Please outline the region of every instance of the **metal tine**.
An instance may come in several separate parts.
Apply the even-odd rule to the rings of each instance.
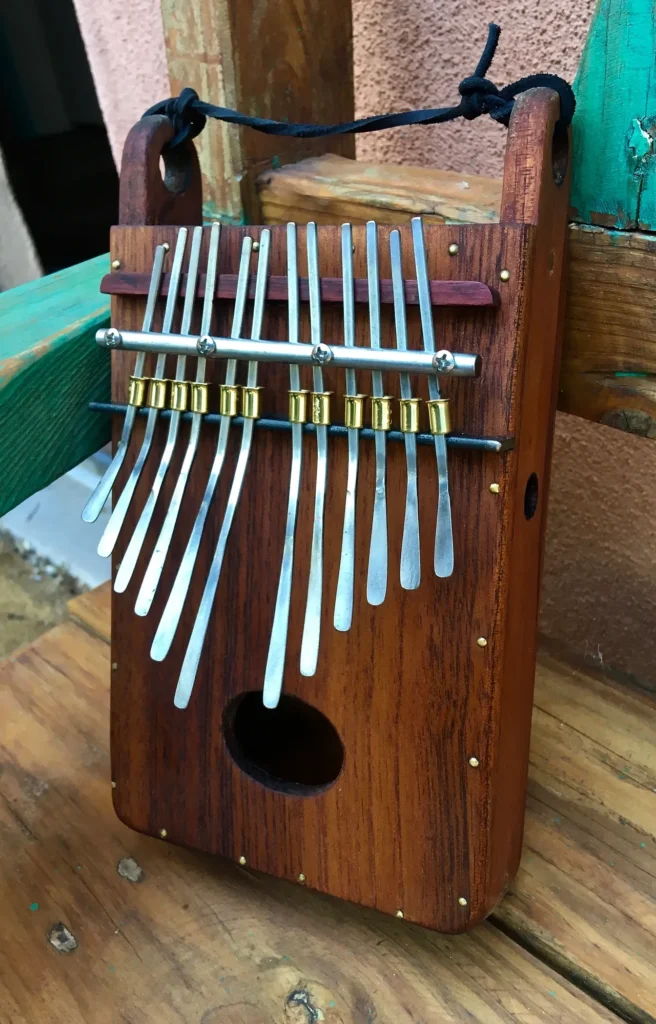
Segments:
[[[190,584],[208,513],[224,463],[229,437],[231,417],[225,414],[221,419],[215,454],[203,497],[186,546],[185,551],[151,647],[151,659],[161,661],[166,657],[176,632]],[[231,337],[236,338],[241,336],[244,313],[248,291],[250,262],[253,242],[250,236],[243,238],[231,332]],[[225,385],[234,386],[236,378],[237,360],[227,360]]]
[[[303,676],[313,676],[316,671],[320,640],[323,575],[323,550],[324,512],[327,475],[327,456],[328,426],[316,424],[317,448],[317,461],[313,528],[309,579],[301,647],[300,671]],[[317,232],[315,223],[309,222],[306,229],[311,343],[315,346],[321,344],[321,306]],[[313,389],[315,393],[322,393],[324,389],[322,366],[314,364],[313,369]]]
[[[334,628],[340,631],[347,631],[351,628],[354,594],[355,548],[356,494],[359,458],[359,430],[355,427],[348,427],[348,466],[342,544],[333,622]],[[344,344],[348,347],[355,347],[355,310],[352,228],[348,223],[342,225],[341,236],[343,299]],[[357,395],[355,371],[349,368],[345,371],[346,385],[345,392],[348,397]]]
[[[419,587],[421,577],[418,499],[417,445],[415,432],[404,432],[407,474],[406,499],[400,569],[400,582],[403,589],[412,590]],[[390,252],[397,350],[407,351],[407,328],[400,231],[394,229],[390,234]],[[409,373],[400,373],[400,391],[402,400],[413,399],[412,390]]]
[[[375,493],[367,579],[367,601],[374,606],[382,604],[385,598],[387,585],[388,555],[386,491],[386,431],[375,429]],[[381,349],[380,306],[377,238],[377,224],[369,220],[366,226],[368,290],[370,330],[370,347],[375,350]],[[372,370],[372,392],[374,399],[384,396],[381,370]]]
[[[141,447],[126,484],[118,499],[98,545],[98,554],[105,558],[112,553],[129,508],[130,504],[152,444],[158,415],[157,408],[149,408],[145,431]],[[162,328],[162,333],[167,333],[171,330],[179,289],[185,249],[188,232],[186,228],[180,228],[178,232]],[[155,371],[155,380],[164,378],[166,362],[166,353],[158,353]]]
[[[145,540],[164,481],[172,460],[177,441],[182,412],[171,409],[167,439],[155,477],[135,529],[121,561],[114,583],[114,590],[119,593],[124,592],[129,583]],[[196,291],[203,229],[199,225],[193,232],[187,280],[187,285],[181,324],[181,334],[190,334]],[[175,381],[183,381],[185,376],[186,356],[178,356],[176,363]]]
[[[112,461],[101,480],[88,500],[81,514],[83,521],[91,523],[96,521],[110,494],[114,483],[126,456],[138,409],[136,405],[129,405],[126,412],[122,434]],[[150,332],[160,288],[164,259],[169,246],[160,245],[156,247],[142,328],[143,332]],[[143,377],[145,353],[139,352],[136,357],[133,374],[136,377]]]
[[[265,707],[274,708],[278,706],[283,684],[293,574],[294,544],[302,468],[303,426],[302,422],[292,422],[292,456],[286,524],[281,568],[263,688],[263,702]],[[299,297],[296,223],[287,223],[288,326],[289,342],[299,343]],[[296,364],[290,364],[290,390],[298,392],[301,388],[300,370]]]
[[[180,471],[166,516],[143,580],[135,605],[135,613],[143,617],[149,611],[159,583],[192,466],[197,452],[203,415],[201,412],[193,412],[188,443]],[[213,313],[220,237],[220,224],[214,223],[210,230],[205,293],[200,330],[202,336],[210,333]],[[204,383],[206,368],[206,359],[202,356],[197,359],[196,383]]]
[[[255,419],[245,417],[239,455],[217,544],[181,670],[173,702],[178,709],[187,707],[192,693],[194,684],[220,576],[228,538],[241,492],[250,453]],[[263,229],[260,238],[258,267],[256,282],[251,339],[258,340],[261,336],[263,314],[266,295],[270,240],[270,230]],[[253,361],[248,363],[247,388],[257,387],[258,363]]]
[[[438,504],[434,556],[434,570],[437,577],[446,578],[452,574],[454,566],[452,519],[449,490],[446,436],[435,434],[435,444],[438,480]],[[419,216],[411,221],[422,332],[425,352],[435,352],[434,328],[428,270],[422,220]],[[428,388],[430,400],[440,400],[439,377],[435,374],[428,377]]]

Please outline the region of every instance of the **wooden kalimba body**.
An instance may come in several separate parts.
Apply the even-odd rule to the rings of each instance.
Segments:
[[[520,853],[535,659],[536,624],[562,314],[564,241],[568,206],[567,141],[553,143],[559,99],[544,89],[518,97],[509,129],[500,224],[424,226],[430,320],[442,361],[438,378],[427,343],[418,226],[340,227],[207,227],[194,234],[201,221],[200,177],[192,143],[168,161],[165,183],[158,164],[172,127],[165,118],[146,118],[128,136],[121,176],[121,224],[111,232],[112,271],[102,285],[112,296],[112,329],[98,339],[113,348],[113,406],[135,419],[128,446],[120,447],[123,418],[115,414],[115,439],[125,456],[115,481],[113,527],[103,544],[114,556],[111,731],[114,806],[120,818],[136,829],[446,932],[464,931],[490,912],[516,871]],[[294,443],[302,436],[302,454],[287,637],[276,649],[283,693],[275,709],[262,700],[284,553]],[[223,431],[225,452],[170,646],[160,624],[183,564]],[[350,629],[333,626],[344,537],[349,455],[354,443],[358,454],[351,592],[347,565],[340,593],[353,599]],[[379,285],[381,358],[399,346],[399,315],[406,314],[408,351],[419,356],[404,384],[421,403],[404,404],[405,433],[399,433],[400,362],[375,362],[376,281]],[[350,237],[353,271],[356,392],[392,398],[369,403],[378,430],[358,427],[363,402],[346,403],[350,274],[344,240]],[[439,451],[446,440],[454,570],[435,549],[436,521],[448,512],[445,492],[438,501]],[[288,363],[258,356],[257,392],[247,390],[246,353],[266,351],[262,341],[299,344],[299,388]],[[416,450],[421,581],[414,579],[412,509],[408,512],[409,451]],[[221,534],[246,436],[253,436],[229,534]],[[241,324],[236,312],[244,238],[251,239],[247,300]],[[288,251],[294,237],[300,283],[297,338]],[[401,253],[404,302],[394,302],[393,238]],[[327,453],[325,503],[316,497],[324,444]],[[225,540],[216,593],[205,585]],[[197,618],[204,591],[209,602],[207,630],[198,632]],[[290,410],[305,404],[312,424],[290,423]],[[234,387],[225,354],[239,350]],[[155,299],[152,322],[143,320],[149,286]],[[164,271],[157,291],[150,274],[159,259]],[[320,599],[318,613],[308,610],[308,590]],[[385,453],[383,506],[378,448]],[[135,372],[135,352],[146,351],[144,366]],[[216,281],[210,251],[218,235]],[[188,650],[200,637],[197,666]],[[137,481],[129,501],[123,499],[129,479]],[[450,430],[444,420],[442,399],[448,399]],[[317,274],[310,264],[317,237]],[[316,533],[322,507],[323,542]]]

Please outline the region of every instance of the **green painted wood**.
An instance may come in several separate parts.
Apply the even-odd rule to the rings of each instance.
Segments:
[[[656,168],[654,162],[654,140],[656,136],[656,6],[652,0],[599,0],[574,85],[578,103],[574,123],[572,207],[577,221],[611,228],[656,230]]]
[[[95,344],[95,331],[109,323],[109,302],[99,291],[100,280],[108,267],[107,254],[0,294],[0,516],[102,447],[111,438],[108,418],[88,411],[89,400],[107,401],[110,395],[110,355]]]

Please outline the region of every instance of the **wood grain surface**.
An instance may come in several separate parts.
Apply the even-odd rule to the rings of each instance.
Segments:
[[[518,101],[510,132],[503,207],[511,223],[456,228],[436,224],[426,229],[430,276],[437,280],[475,280],[500,289],[499,309],[443,310],[437,326],[439,346],[481,354],[485,371],[479,381],[444,380],[456,432],[518,437],[518,450],[500,456],[459,452],[450,457],[457,571],[449,580],[437,580],[431,571],[436,489],[434,452],[419,450],[423,579],[418,592],[401,591],[398,580],[405,472],[403,447],[388,445],[390,575],[387,599],[377,610],[366,603],[364,588],[374,486],[372,453],[363,446],[358,491],[354,624],[350,634],[337,634],[331,624],[341,537],[346,471],[345,445],[331,443],[326,518],[322,643],[317,674],[307,679],[297,670],[307,581],[315,468],[314,445],[306,441],[284,690],[323,712],[345,745],[344,766],[335,784],[309,797],[264,785],[236,766],[225,743],[231,702],[262,684],[282,549],[290,453],[288,440],[258,432],[229,544],[192,703],[184,713],[173,708],[172,696],[226,501],[239,437],[233,437],[176,640],[163,666],[149,661],[150,643],[205,483],[216,437],[206,429],[156,601],[146,621],[136,620],[131,609],[180,467],[184,430],[131,585],[114,603],[112,706],[112,742],[116,810],[132,827],[238,860],[331,894],[446,931],[464,930],[489,913],[515,872],[520,852],[535,648],[535,630],[558,334],[567,190],[555,187],[551,171],[551,133],[558,106],[552,94],[536,91]],[[112,255],[127,273],[147,270],[156,243],[174,240],[172,228],[116,228],[112,234]],[[164,440],[160,429],[114,556],[118,564],[151,484]],[[261,369],[265,413],[286,416],[288,377],[285,367],[266,366]],[[319,231],[320,274],[339,277],[339,229],[323,227]],[[235,273],[243,233],[259,238],[258,228],[222,230],[220,272]],[[114,296],[112,322],[126,329],[139,326],[141,301]],[[264,336],[286,337],[285,305],[271,303],[265,313]],[[286,272],[284,228],[273,228],[270,273]],[[114,398],[122,402],[132,357],[116,354],[113,380]],[[537,515],[524,517],[524,493],[531,472],[541,481]],[[322,325],[327,339],[341,333],[341,310],[325,306]],[[354,229],[355,274],[365,277],[364,230]],[[389,279],[388,227],[379,229],[380,274]],[[340,409],[344,379],[328,370],[325,381]],[[421,346],[417,309],[408,309],[410,346]],[[231,305],[217,302],[216,331],[226,331]],[[384,345],[393,344],[392,310],[382,311]],[[356,341],[368,343],[365,310],[357,309]],[[299,272],[306,276],[305,231],[299,229]],[[412,265],[409,228],[403,227],[402,241],[406,265]],[[388,375],[386,393],[398,395],[398,382]],[[300,337],[309,336],[304,308]],[[368,374],[358,386],[369,391]]]
[[[446,937],[308,891],[132,832],[117,820],[111,806],[107,722],[110,667],[109,647],[97,634],[108,633],[108,589],[74,599],[71,612],[93,631],[91,635],[78,625],[64,623],[0,666],[0,707],[2,716],[0,798],[0,997],[4,1018],[16,1024],[113,1024],[118,1020],[142,1024],[302,1024],[313,1019],[331,1024],[410,1024],[414,1022],[509,1024],[618,1021],[614,1014],[488,922],[466,936]],[[615,978],[651,1006],[656,985],[634,987],[640,944],[653,934],[645,878],[653,885],[653,848],[642,849],[632,807],[633,783],[626,783],[622,827],[596,802],[594,774],[604,767],[597,754],[610,745],[630,760],[630,738],[654,728],[654,711],[607,686],[552,664],[546,674],[538,673],[537,699],[553,694],[551,709],[563,723],[552,735],[564,771],[550,781],[542,774],[541,802],[529,801],[527,830],[530,846],[511,898],[515,917],[520,909],[526,941],[543,939],[541,957],[557,952],[590,967],[599,985]],[[587,724],[605,722],[612,735],[597,732],[595,745],[576,743]],[[62,935],[62,925],[77,945],[68,955],[57,950],[49,940]],[[601,913],[606,898],[615,928],[588,914],[592,899]],[[635,951],[633,971],[621,971],[621,948]],[[554,805],[554,788],[579,794]],[[534,741],[541,742],[543,716],[535,721]],[[643,964],[649,964],[650,946],[642,945]],[[567,774],[568,757],[576,757],[574,772]],[[605,828],[608,847],[598,841]]]

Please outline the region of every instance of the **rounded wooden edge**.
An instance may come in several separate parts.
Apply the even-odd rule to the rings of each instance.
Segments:
[[[119,194],[119,223],[123,225],[194,225],[202,223],[202,187],[198,158],[194,144],[190,139],[169,153],[164,151],[174,134],[173,125],[167,117],[159,115],[141,118],[127,135],[122,157]],[[163,159],[166,178],[162,178],[161,165]]]
[[[550,201],[558,205],[562,195],[569,197],[571,170],[571,127],[565,137],[554,137],[555,127],[560,115],[560,102],[558,93],[543,87],[529,90],[516,98],[508,132],[505,156],[500,218],[501,223],[518,223],[537,224],[542,201]]]

